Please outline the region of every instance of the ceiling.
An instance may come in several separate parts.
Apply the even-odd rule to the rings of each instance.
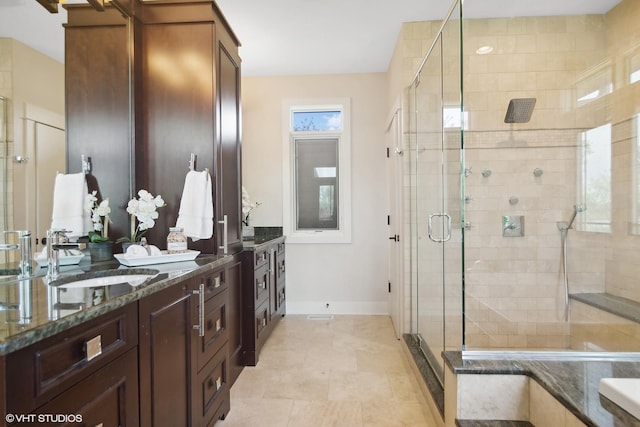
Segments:
[[[248,76],[382,72],[386,71],[403,22],[438,20],[445,16],[451,4],[449,0],[218,0],[217,3],[242,43],[240,54],[243,59],[243,75]],[[14,38],[62,62],[64,57],[64,33],[62,25],[66,20],[66,13],[62,7],[59,14],[50,14],[34,0],[0,0],[0,37]],[[603,14],[622,0],[465,0],[464,17],[471,18],[587,14]],[[68,3],[77,3],[83,0],[68,0]]]

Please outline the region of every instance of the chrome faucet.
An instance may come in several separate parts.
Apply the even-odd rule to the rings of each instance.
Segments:
[[[68,238],[66,234],[69,230],[57,229],[49,229],[47,232],[47,262],[48,260],[47,277],[48,280],[54,280],[58,278],[59,274],[60,261],[59,260],[59,250],[78,248],[79,244],[72,244],[68,243]]]
[[[15,233],[18,237],[18,244],[4,244],[0,245],[0,250],[19,250],[20,254],[20,258],[18,266],[18,272],[19,270],[18,278],[22,279],[31,277],[33,273],[32,259],[31,232],[28,230],[20,230],[16,231],[5,231],[4,234]]]

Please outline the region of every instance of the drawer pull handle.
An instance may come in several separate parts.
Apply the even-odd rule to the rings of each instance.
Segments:
[[[266,326],[267,321],[266,318],[262,318],[261,321],[261,326],[264,326],[262,327]]]
[[[220,389],[222,385],[222,382],[221,377],[218,377],[215,381],[215,383],[210,377],[207,384],[209,388],[211,388],[215,387],[215,389],[216,391]]]
[[[217,288],[221,286],[221,283],[220,276],[216,276],[214,279],[214,288]]]
[[[265,281],[258,283],[258,287],[261,289],[266,289],[267,285],[266,287],[266,281]]]
[[[222,328],[222,324],[221,319],[217,319],[216,322],[215,327],[216,325],[216,332],[220,331]]]
[[[223,242],[222,246],[219,246],[219,249],[222,249],[224,254],[226,255],[228,251],[228,220],[227,215],[223,215],[223,219],[222,221],[218,221],[219,224],[222,224],[223,228]]]
[[[85,342],[85,347],[86,361],[88,362],[102,354],[101,335],[99,335]]]
[[[192,293],[198,295],[198,324],[193,326],[193,330],[198,330],[198,336],[203,337],[205,336],[205,331],[204,324],[205,326],[204,315],[204,299],[205,287],[204,283],[201,283],[198,290],[193,290]]]

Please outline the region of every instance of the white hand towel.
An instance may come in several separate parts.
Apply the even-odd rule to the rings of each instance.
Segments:
[[[55,178],[52,214],[51,228],[69,230],[68,237],[77,237],[86,235],[92,228],[90,214],[84,210],[85,198],[88,192],[87,184],[84,173],[68,174],[64,174],[58,173]]]
[[[203,171],[191,171],[186,175],[176,226],[182,227],[185,235],[195,241],[201,239],[208,239],[212,237],[213,233],[213,206],[211,178],[207,169]]]

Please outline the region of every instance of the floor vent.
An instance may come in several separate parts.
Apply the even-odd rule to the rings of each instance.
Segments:
[[[327,314],[317,314],[313,315],[308,315],[307,318],[309,320],[331,320],[335,317],[333,315]]]

